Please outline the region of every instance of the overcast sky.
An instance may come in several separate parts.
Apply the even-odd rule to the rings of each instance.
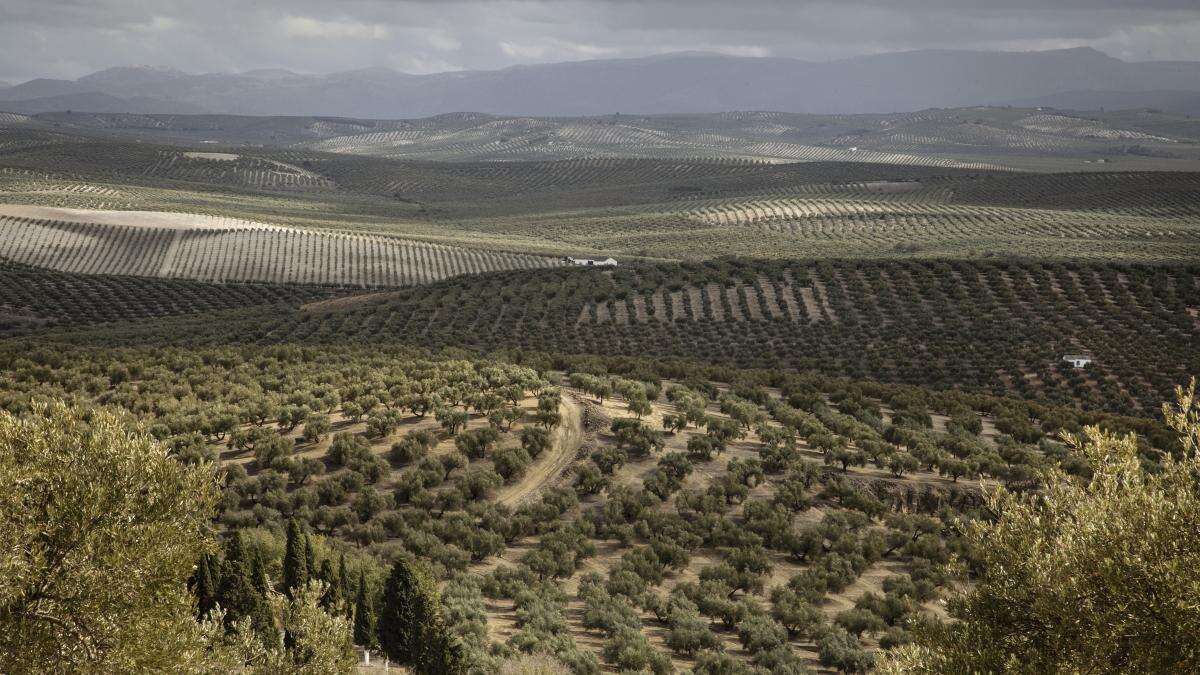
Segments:
[[[192,73],[277,68],[317,74],[379,65],[413,73],[496,68],[525,63],[633,56],[684,50],[704,50],[751,56],[785,56],[822,60],[881,52],[927,48],[1026,50],[1090,46],[1126,60],[1200,60],[1200,0],[890,0],[822,2],[799,0],[0,0],[0,81],[17,82],[35,77],[73,78],[111,66],[138,65],[168,66]]]

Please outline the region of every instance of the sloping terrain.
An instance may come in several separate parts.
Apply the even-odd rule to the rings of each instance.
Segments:
[[[758,367],[776,367],[935,386],[1011,392],[1022,396],[1127,411],[1153,411],[1189,373],[1200,371],[1200,272],[1191,267],[962,262],[805,262],[724,261],[699,265],[623,268],[610,272],[566,269],[469,277],[346,305],[339,311],[298,316],[284,331],[292,339],[326,342],[337,339],[398,340],[429,345],[691,359]],[[1077,371],[1061,361],[1064,353],[1091,353],[1094,363]]]
[[[215,219],[172,213],[138,212],[97,212],[0,205],[0,259],[72,273],[117,274],[216,281],[293,283],[347,286],[404,286],[434,281],[455,275],[527,267],[547,267],[558,263],[551,258],[476,250],[382,237],[304,231],[230,219]]]
[[[575,160],[436,162],[265,148],[190,149],[116,140],[100,140],[19,126],[0,129],[0,202],[63,208],[176,212],[275,224],[291,228],[393,236],[430,243],[514,253],[693,259],[722,254],[763,257],[957,257],[1011,255],[1057,259],[1186,262],[1196,257],[1200,211],[1196,173],[1099,170],[1065,173],[1021,173],[858,162],[808,162],[769,164],[743,159],[584,158]]]
[[[331,290],[308,286],[251,284],[210,284],[192,281],[138,278],[125,276],[68,274],[0,261],[0,335],[4,335],[63,327],[143,320],[182,315],[199,315],[220,310],[258,308],[265,312],[282,312],[331,295]]]
[[[439,357],[397,345],[234,346],[99,349],[0,341],[0,364],[5,376],[0,406],[25,411],[36,398],[55,395],[84,405],[122,407],[141,420],[183,461],[210,460],[220,465],[223,477],[216,526],[272,543],[290,521],[323,538],[314,549],[314,575],[331,585],[348,570],[375,593],[387,572],[380,563],[401,555],[418,558],[439,580],[450,626],[464,637],[466,657],[479,672],[499,672],[496,653],[551,652],[575,673],[699,670],[717,663],[725,672],[754,663],[769,672],[861,671],[874,650],[905,639],[906,618],[941,612],[956,583],[941,567],[959,546],[955,520],[979,517],[981,484],[1035,490],[1040,468],[1086,471],[1076,454],[1046,435],[1087,422],[1144,435],[1147,455],[1166,449],[1162,424],[999,398],[766,372],[724,370],[719,380],[697,368],[669,366],[681,379],[666,380],[636,364],[642,380],[591,362],[588,372],[546,373],[500,361]]]

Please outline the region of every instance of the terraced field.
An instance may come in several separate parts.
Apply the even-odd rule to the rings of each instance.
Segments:
[[[460,248],[382,237],[304,231],[236,220],[138,212],[126,215],[40,209],[65,220],[2,215],[6,210],[0,206],[0,257],[27,265],[80,274],[112,274],[219,281],[290,283],[346,286],[402,286],[425,283],[457,275],[508,269],[546,267],[558,264],[552,258]],[[9,207],[9,211],[28,215],[32,207]]]

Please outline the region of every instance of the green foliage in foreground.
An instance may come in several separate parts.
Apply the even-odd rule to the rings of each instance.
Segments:
[[[177,672],[316,673],[349,672],[354,665],[349,619],[326,611],[319,605],[327,590],[321,581],[290,587],[290,598],[271,589],[259,566],[240,566],[259,572],[244,579],[239,596],[252,596],[254,613],[242,610],[237,618],[218,605],[201,622],[196,621],[197,602],[186,584],[191,576],[204,604],[211,605],[213,591],[233,608],[227,583],[214,588],[210,525],[219,491],[218,479],[210,463],[180,463],[137,424],[104,408],[84,412],[57,401],[34,404],[26,417],[0,411],[0,672]],[[229,555],[226,566],[242,562],[239,555]]]
[[[218,608],[200,624],[205,650],[202,661],[202,669],[211,672],[280,673],[350,673],[356,664],[356,658],[350,638],[350,621],[343,616],[326,612],[319,604],[327,589],[320,581],[312,581],[303,587],[292,589],[292,598],[276,592],[268,593],[269,611],[273,624],[280,627],[287,637],[284,643],[266,644],[248,616],[234,623],[231,630],[226,628],[226,614]],[[195,667],[197,662],[186,664]]]
[[[194,644],[193,601],[184,584],[200,556],[211,548],[211,540],[200,534],[207,529],[220,488],[211,465],[183,465],[141,430],[130,431],[124,420],[112,413],[97,410],[86,419],[61,403],[35,404],[31,415],[20,417],[0,412],[0,672],[23,672],[35,663],[49,671],[62,672],[84,669],[109,672],[165,670],[182,659],[180,645]]]
[[[1044,493],[1023,497],[1000,489],[989,495],[989,505],[999,516],[993,523],[972,522],[964,533],[977,560],[977,581],[972,591],[952,601],[949,614],[957,621],[916,625],[914,645],[897,649],[883,669],[885,673],[1051,672],[1070,673],[1195,672],[1200,668],[1200,585],[1195,573],[1200,560],[1200,417],[1194,379],[1189,389],[1178,391],[1178,404],[1164,407],[1165,421],[1180,434],[1182,453],[1162,459],[1157,471],[1149,472],[1139,460],[1135,441],[1090,428],[1071,441],[1088,460],[1095,475],[1086,485],[1052,469]]]

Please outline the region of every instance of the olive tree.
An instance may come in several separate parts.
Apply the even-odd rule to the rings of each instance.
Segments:
[[[881,666],[886,673],[994,672],[1195,672],[1200,666],[1200,588],[1194,580],[1200,562],[1200,444],[1200,407],[1193,383],[1178,392],[1178,404],[1164,407],[1164,419],[1179,435],[1179,453],[1162,457],[1153,472],[1144,467],[1134,435],[1120,437],[1095,427],[1086,428],[1081,436],[1066,436],[1067,443],[1086,459],[1093,473],[1089,481],[1074,478],[1055,468],[1045,469],[1045,488],[1037,495],[1016,494],[1000,487],[987,493],[987,505],[997,519],[967,523],[962,534],[976,564],[975,584],[948,604],[952,622],[924,621],[913,626],[914,644],[899,648]]]
[[[57,672],[136,672],[184,670],[199,636],[186,582],[200,556],[213,550],[206,533],[220,490],[211,464],[181,464],[139,427],[109,412],[98,410],[86,414],[59,402],[33,405],[32,414],[22,418],[0,411],[0,672],[27,672],[32,667]]]

